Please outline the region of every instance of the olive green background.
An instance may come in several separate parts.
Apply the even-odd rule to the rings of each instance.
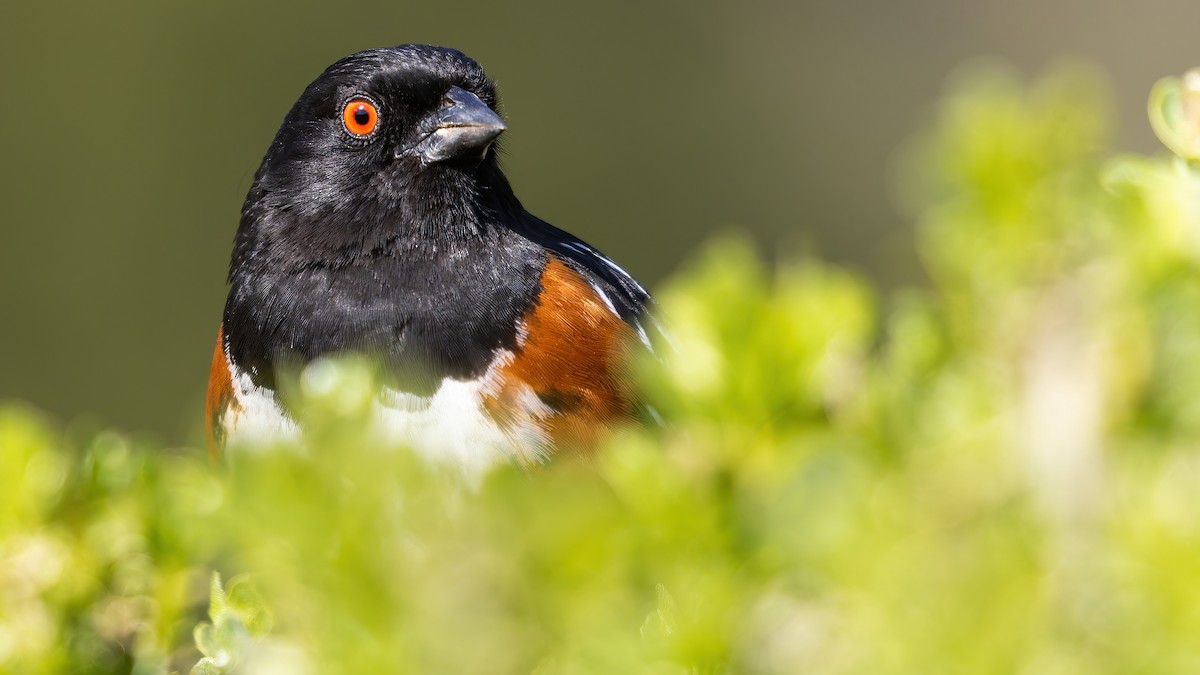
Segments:
[[[456,46],[476,58],[498,82],[509,122],[505,163],[520,198],[537,214],[588,239],[653,286],[713,232],[735,228],[751,231],[767,252],[809,250],[865,271],[883,287],[922,281],[908,229],[889,198],[891,159],[907,135],[925,125],[943,83],[959,64],[979,57],[997,57],[1031,74],[1066,56],[1094,63],[1111,77],[1120,118],[1118,146],[1143,152],[1155,146],[1142,111],[1152,81],[1198,63],[1200,5],[1189,0],[1062,0],[767,2],[480,2],[162,2],[118,0],[104,3],[7,3],[0,10],[0,228],[0,398],[22,398],[69,419],[85,416],[181,441],[197,440],[204,387],[223,298],[228,253],[244,191],[282,116],[305,85],[334,59],[364,48],[418,41]]]

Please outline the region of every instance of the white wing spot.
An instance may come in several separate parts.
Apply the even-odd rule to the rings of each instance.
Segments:
[[[611,312],[619,318],[620,316],[614,304],[608,296],[597,283],[589,281],[589,284]]]

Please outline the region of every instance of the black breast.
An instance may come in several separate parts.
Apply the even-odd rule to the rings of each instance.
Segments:
[[[535,300],[547,255],[541,247],[505,228],[494,227],[476,237],[436,242],[414,238],[398,239],[339,263],[298,265],[264,245],[236,266],[223,319],[232,361],[262,386],[274,387],[276,368],[300,366],[320,356],[348,352],[366,353],[383,361],[394,386],[416,393],[431,393],[445,376],[462,379],[479,377],[490,365],[497,349],[515,349],[518,320]]]

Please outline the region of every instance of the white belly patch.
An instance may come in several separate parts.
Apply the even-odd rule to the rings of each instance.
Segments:
[[[522,391],[517,400],[507,402],[508,413],[503,427],[484,408],[484,398],[498,390],[498,371],[512,357],[504,352],[484,375],[474,380],[443,379],[438,389],[430,397],[384,388],[373,405],[378,427],[388,442],[409,446],[421,456],[435,463],[453,465],[469,477],[476,478],[498,464],[515,461],[524,464],[540,463],[549,457],[551,443],[544,421],[555,412],[541,401],[532,390]],[[230,446],[262,445],[277,442],[297,442],[301,440],[300,428],[280,403],[275,391],[254,385],[247,374],[231,366],[235,404],[226,409],[221,422]]]

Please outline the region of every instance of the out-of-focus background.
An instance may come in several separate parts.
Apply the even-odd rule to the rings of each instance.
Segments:
[[[153,431],[172,441],[195,440],[236,218],[249,181],[282,116],[305,85],[333,60],[363,48],[418,41],[456,46],[478,59],[498,82],[509,122],[506,165],[520,198],[537,214],[590,240],[653,286],[714,231],[749,230],[764,249],[807,249],[859,269],[886,288],[922,282],[905,217],[889,199],[894,153],[912,132],[925,126],[944,82],[964,61],[994,56],[1031,73],[1065,57],[1094,63],[1112,78],[1120,149],[1153,151],[1157,144],[1143,119],[1146,91],[1157,78],[1193,66],[1200,5],[1182,0],[1026,0],[875,2],[595,3],[573,6],[541,0],[513,5],[465,0],[453,3],[184,2],[120,1],[69,5],[10,3],[0,9],[0,73],[5,103],[0,109],[0,398],[19,397],[68,418],[89,414],[120,427]]]

